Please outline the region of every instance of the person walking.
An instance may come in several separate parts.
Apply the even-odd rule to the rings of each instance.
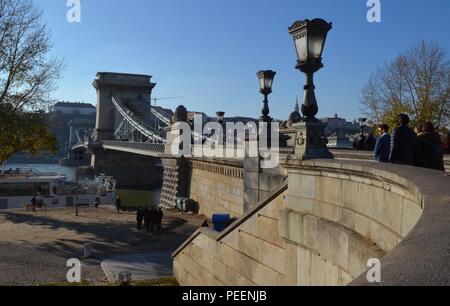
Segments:
[[[423,127],[423,132],[418,135],[419,142],[420,146],[419,151],[419,161],[418,165],[421,167],[426,168],[442,171],[445,171],[443,157],[444,159],[444,150],[442,141],[440,135],[436,132],[432,123],[430,122],[426,122]]]
[[[162,222],[164,217],[164,214],[161,208],[159,206],[158,209],[156,211],[156,219],[157,221],[156,226],[157,230],[161,230],[162,226]]]
[[[31,199],[32,211],[32,212],[36,212],[37,204],[37,200],[36,195],[33,195],[33,198]]]
[[[137,211],[136,215],[138,216],[136,216],[137,220],[136,218],[137,224],[137,229],[140,230],[142,229],[142,225],[144,217],[143,209],[142,208],[138,208]]]
[[[150,211],[149,212],[150,227],[150,231],[153,232],[155,228],[159,227],[158,226],[158,210],[157,212],[156,208],[152,207]]]
[[[392,163],[413,166],[418,166],[418,154],[419,144],[418,139],[416,134],[409,126],[410,119],[408,115],[404,114],[398,115],[398,122],[399,126],[394,131],[391,138],[391,144],[389,161]]]
[[[121,201],[120,197],[117,197],[116,201],[116,205],[117,213],[120,214],[121,209],[121,205],[122,201]]]
[[[389,127],[386,123],[380,126],[381,134],[381,136],[377,139],[374,151],[374,156],[376,161],[383,163],[387,163],[389,162],[389,158],[391,142],[391,137],[388,133],[389,131]]]

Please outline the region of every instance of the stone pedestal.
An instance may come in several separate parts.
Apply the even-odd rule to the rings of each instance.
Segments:
[[[169,158],[167,159],[162,159],[163,166],[164,170],[163,179],[163,186],[161,196],[161,206],[167,208],[173,208],[177,198],[182,197],[187,197],[188,193],[188,169],[187,162],[185,158]]]
[[[330,152],[327,147],[327,139],[325,134],[324,129],[326,125],[318,120],[313,122],[303,122],[294,124],[293,127],[296,131],[295,144],[295,154],[297,158],[301,160],[320,159],[332,159],[335,157]]]

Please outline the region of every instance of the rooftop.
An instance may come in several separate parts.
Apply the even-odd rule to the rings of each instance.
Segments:
[[[79,108],[84,108],[95,109],[96,107],[91,104],[87,103],[77,102],[59,102],[54,105],[56,107],[62,107]]]

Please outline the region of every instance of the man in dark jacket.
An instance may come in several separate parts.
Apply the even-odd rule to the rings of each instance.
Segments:
[[[384,124],[380,126],[381,132],[381,136],[377,139],[375,147],[375,152],[374,156],[376,161],[384,163],[388,163],[389,162],[389,158],[391,142],[391,136],[388,134],[389,130],[389,126],[385,124]]]
[[[445,171],[443,162],[444,154],[443,144],[440,135],[436,133],[433,125],[431,122],[428,122],[424,125],[423,130],[424,132],[418,135],[420,145],[419,158],[419,166],[422,167],[441,171]]]
[[[399,127],[395,129],[392,135],[391,140],[391,150],[389,159],[391,163],[398,164],[414,166],[418,166],[418,151],[419,145],[417,136],[415,132],[408,126],[410,121],[409,116],[405,114],[402,114],[398,116]]]

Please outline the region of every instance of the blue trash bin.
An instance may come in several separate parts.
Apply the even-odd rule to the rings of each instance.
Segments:
[[[227,226],[230,220],[230,215],[228,214],[215,214],[212,216],[212,220],[213,226],[215,231],[220,232],[221,232],[226,229]]]

